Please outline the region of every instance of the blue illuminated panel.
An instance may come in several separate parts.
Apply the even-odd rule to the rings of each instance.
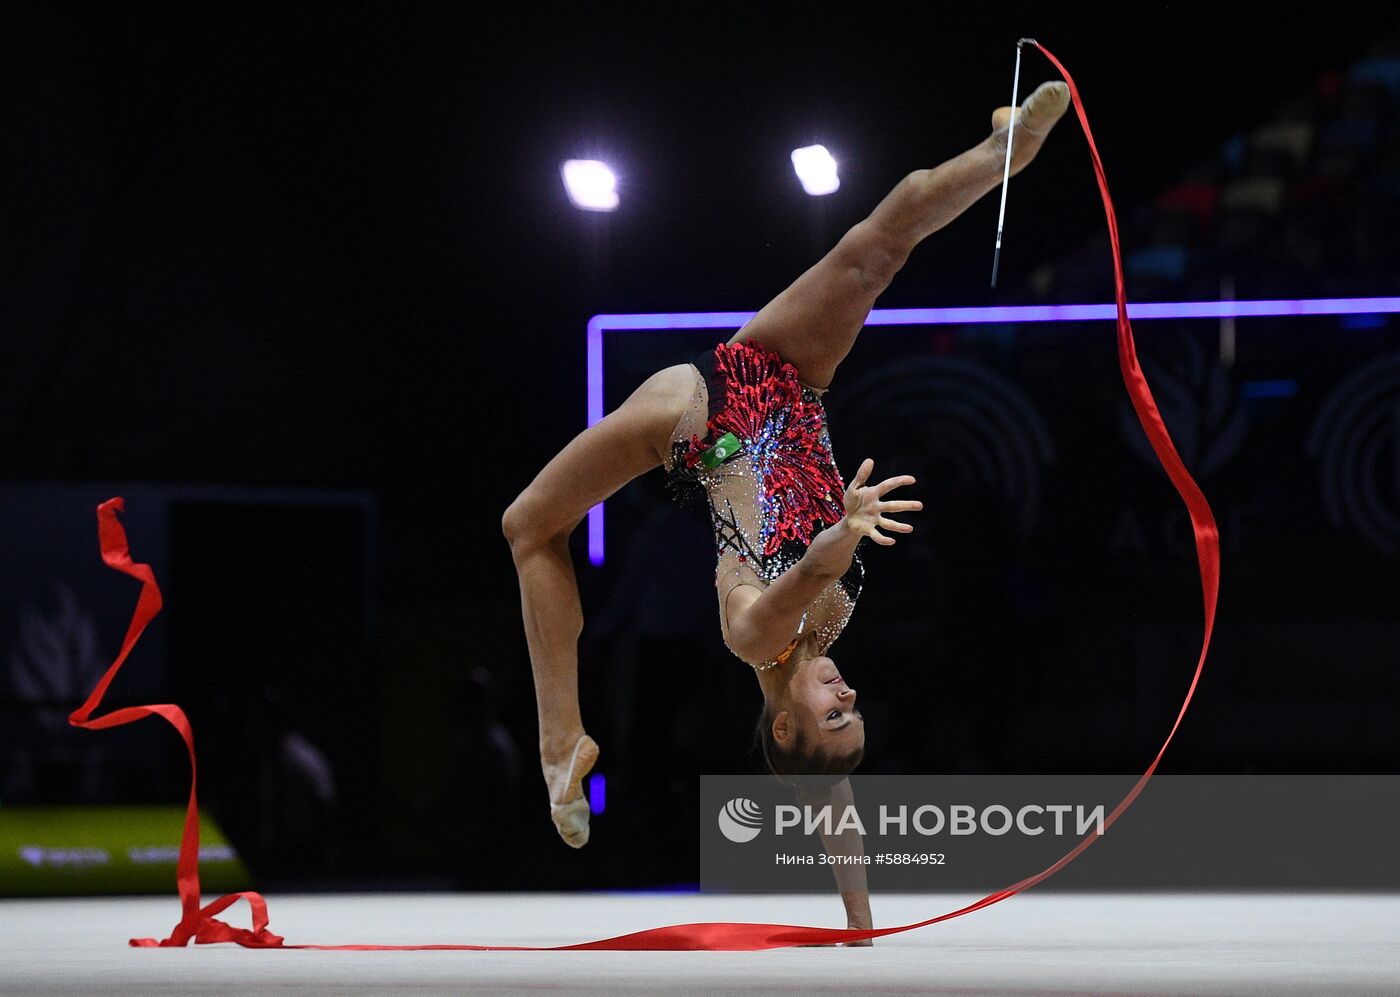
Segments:
[[[1400,312],[1400,297],[1129,303],[1127,310],[1130,320],[1288,316],[1373,316]],[[587,328],[587,422],[590,427],[603,418],[603,332],[662,332],[713,328],[738,330],[756,313],[752,312],[699,312],[695,313],[599,314],[589,320]],[[1117,317],[1116,304],[1005,306],[950,308],[878,309],[869,314],[865,326],[1003,324],[1008,323],[1110,321]],[[602,565],[604,558],[604,506],[601,502],[588,512],[588,547],[591,564]],[[1259,382],[1268,385],[1259,396],[1282,392],[1283,382]]]

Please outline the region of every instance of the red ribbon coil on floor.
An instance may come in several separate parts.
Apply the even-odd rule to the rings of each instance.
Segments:
[[[1082,853],[1098,837],[1086,836],[1066,855],[1042,871],[958,909],[907,925],[859,930],[773,924],[717,922],[669,925],[593,941],[546,947],[485,945],[284,945],[283,938],[268,931],[268,909],[262,896],[252,891],[226,895],[202,908],[197,864],[199,833],[196,793],[196,761],[192,730],[182,709],[170,704],[123,708],[95,719],[91,716],[141,634],[163,605],[151,566],[132,562],[125,533],[117,515],[124,501],[115,497],[97,507],[102,556],[108,566],[140,580],[142,587],[133,618],[118,655],[82,707],[70,716],[72,726],[102,730],[158,714],[175,727],[185,741],[191,763],[191,785],[177,868],[182,917],[168,939],[132,939],[133,946],[184,946],[192,939],[198,943],[233,942],[243,946],[339,950],[751,950],[793,946],[850,942],[899,933],[958,917],[1003,901],[1047,879]],[[1175,721],[1147,770],[1103,822],[1105,830],[1131,805],[1157,768],[1196,691],[1209,648],[1216,609],[1220,569],[1218,529],[1208,502],[1179,457],[1138,363],[1127,310],[1117,222],[1104,171],[1077,88],[1062,64],[1040,44],[1034,43],[1063,75],[1087,140],[1100,189],[1112,245],[1117,307],[1117,340],[1121,372],[1133,406],[1157,456],[1188,509],[1194,534],[1204,602],[1204,636],[1198,663]],[[252,915],[252,930],[233,927],[214,917],[241,899],[248,901]]]

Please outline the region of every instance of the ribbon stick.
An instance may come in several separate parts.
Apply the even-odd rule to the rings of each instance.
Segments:
[[[1003,233],[1005,213],[1009,190],[1010,169],[1015,130],[1018,122],[1018,88],[1023,44],[1028,41],[1036,45],[1034,39],[1023,38],[1017,42],[1015,67],[1013,77],[1013,90],[1011,100],[1012,115],[1008,130],[1002,189],[998,220],[991,284],[992,289],[996,288]]]
[[[98,730],[158,714],[175,726],[184,740],[191,760],[191,786],[176,875],[183,916],[167,940],[133,939],[136,946],[184,946],[192,939],[197,943],[234,942],[244,947],[342,950],[754,950],[803,945],[851,942],[896,934],[965,915],[1000,902],[1047,879],[1081,854],[1098,836],[1086,836],[1064,856],[1045,869],[963,907],[914,923],[891,927],[855,930],[779,924],[718,922],[676,924],[590,941],[548,947],[469,944],[407,945],[285,945],[282,938],[269,932],[267,905],[259,893],[232,893],[202,907],[197,865],[198,831],[193,734],[182,710],[172,705],[131,707],[94,719],[90,716],[147,624],[161,608],[161,595],[149,565],[133,563],[117,513],[123,501],[115,497],[97,508],[103,560],[110,566],[141,581],[142,586],[135,613],[120,652],[84,705],[69,718],[73,725]],[[1190,513],[1204,601],[1204,636],[1199,658],[1176,719],[1151,764],[1104,821],[1105,830],[1130,806],[1155,772],[1197,689],[1211,640],[1219,586],[1220,562],[1218,530],[1211,509],[1177,453],[1138,362],[1128,315],[1116,218],[1102,165],[1079,93],[1071,76],[1050,52],[1033,40],[1023,39],[1041,50],[1066,79],[1088,144],[1103,202],[1113,250],[1117,306],[1117,344],[1122,376],[1135,410],[1157,456]],[[213,917],[240,900],[248,901],[252,914],[252,930],[231,927]]]

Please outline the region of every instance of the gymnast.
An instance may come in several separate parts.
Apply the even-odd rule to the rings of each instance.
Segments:
[[[1002,183],[1013,107],[994,110],[989,137],[939,166],[909,174],[820,260],[727,340],[686,363],[663,368],[645,380],[616,410],[580,434],[549,462],[506,510],[502,524],[517,570],[537,701],[541,763],[553,820],[563,840],[577,849],[589,840],[589,808],[581,783],[598,758],[599,747],[584,729],[579,708],[577,644],[584,623],[567,540],[590,508],[650,469],[663,466],[673,495],[707,501],[717,548],[716,584],[722,637],[733,654],[752,666],[764,700],[756,734],[773,775],[819,777],[836,803],[850,795],[848,779],[863,755],[865,731],[855,694],[827,653],[852,613],[863,579],[862,540],[890,546],[913,526],[890,516],[921,510],[920,501],[890,497],[895,489],[916,483],[907,474],[872,483],[873,461],[865,458],[847,486],[835,466],[821,399],[873,306],[917,245]],[[1071,101],[1065,82],[1042,83],[1015,113],[1010,174],[1027,166]],[[870,918],[861,898],[846,898],[853,927]]]

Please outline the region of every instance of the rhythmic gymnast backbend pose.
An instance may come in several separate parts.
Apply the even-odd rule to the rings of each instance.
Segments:
[[[846,488],[833,461],[821,398],[873,306],[916,245],[1001,184],[1013,108],[994,110],[990,136],[942,165],[908,175],[821,260],[766,306],[729,340],[687,363],[668,367],[646,379],[621,406],[571,441],[511,504],[502,519],[521,584],[523,614],[537,697],[541,761],[554,821],[563,839],[574,848],[587,843],[589,809],[580,783],[598,759],[598,745],[584,732],[578,700],[577,643],[584,621],[566,539],[592,507],[647,470],[664,465],[673,491],[707,498],[718,549],[717,586],[722,634],[728,647],[753,668],[765,701],[757,732],[774,774],[824,774],[839,792],[863,755],[864,725],[851,690],[826,652],[849,619],[864,576],[857,546],[864,537],[886,546],[913,527],[888,515],[920,510],[921,502],[885,498],[894,488],[915,483],[907,474],[868,485],[874,462],[866,458]],[[1014,176],[1030,162],[1071,101],[1066,83],[1050,82],[1033,91],[1016,114],[1010,171]]]

